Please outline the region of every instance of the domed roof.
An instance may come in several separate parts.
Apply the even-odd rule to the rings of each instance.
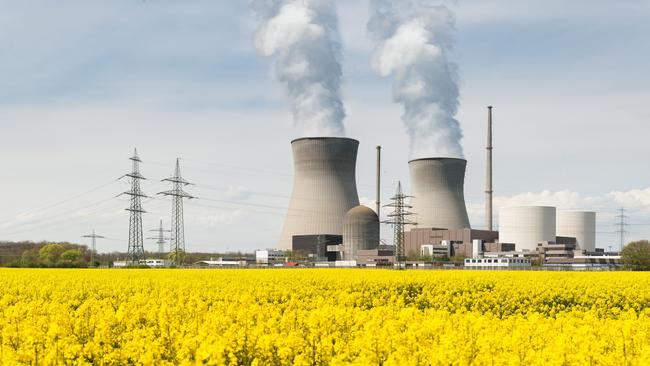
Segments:
[[[345,218],[352,218],[352,217],[356,218],[377,219],[378,217],[374,210],[368,207],[363,205],[359,205],[359,206],[354,207],[347,212],[345,216]]]

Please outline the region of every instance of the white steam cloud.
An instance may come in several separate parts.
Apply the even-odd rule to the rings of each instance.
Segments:
[[[341,98],[341,79],[342,75],[341,62],[341,44],[336,10],[332,0],[253,0],[253,6],[261,21],[255,37],[256,48],[263,56],[274,56],[276,61],[276,72],[278,80],[284,84],[292,107],[294,122],[302,131],[304,136],[343,136],[345,112]]]
[[[373,54],[371,62],[373,68],[381,77],[393,76],[393,100],[404,105],[403,120],[410,138],[410,152],[412,158],[433,157],[464,157],[461,145],[462,134],[459,123],[455,118],[459,103],[457,65],[449,60],[449,54],[453,46],[454,18],[449,9],[442,5],[432,5],[432,1],[416,0],[371,0],[371,17],[367,28],[378,40],[378,44]]]

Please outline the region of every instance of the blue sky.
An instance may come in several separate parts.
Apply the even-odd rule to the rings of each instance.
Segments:
[[[60,1],[0,0],[0,154],[1,158],[0,239],[61,240],[84,242],[80,237],[94,228],[111,239],[100,243],[100,251],[124,250],[128,221],[125,198],[112,198],[129,187],[113,180],[129,170],[129,154],[137,146],[144,161],[141,172],[150,179],[142,186],[151,196],[167,187],[159,180],[171,174],[175,157],[181,156],[185,178],[198,184],[190,189],[201,199],[186,206],[186,237],[189,250],[217,251],[271,247],[276,244],[291,188],[290,140],[298,135],[282,87],[274,80],[272,60],[257,55],[252,42],[256,24],[247,1]],[[457,19],[457,42],[454,57],[461,72],[461,104],[458,117],[464,132],[463,144],[468,164],[466,195],[473,226],[481,228],[484,172],[485,105],[495,105],[495,186],[497,205],[540,204],[598,211],[598,245],[616,244],[614,217],[619,207],[629,208],[630,239],[650,237],[650,172],[648,168],[650,101],[650,1],[461,1],[451,5]],[[367,35],[368,1],[337,1],[344,51],[344,98],[348,136],[361,140],[358,168],[359,193],[366,203],[374,196],[374,146],[384,146],[384,197],[388,197],[400,179],[408,184],[408,141],[401,122],[401,106],[391,103],[391,80],[377,77],[368,64],[374,41]],[[154,229],[160,217],[169,225],[171,203],[160,198],[146,201],[145,229]]]

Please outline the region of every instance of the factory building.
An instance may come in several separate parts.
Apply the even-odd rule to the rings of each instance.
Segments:
[[[365,206],[357,206],[348,211],[343,220],[343,233],[342,258],[346,261],[357,260],[359,250],[370,250],[375,249],[379,246],[380,240],[380,228],[379,219],[376,213],[371,209]]]
[[[595,252],[596,232],[596,213],[591,211],[563,211],[561,210],[557,212],[557,223],[556,225],[557,231],[556,235],[566,237],[572,237],[576,239],[576,249],[588,252]]]
[[[431,228],[421,228],[419,227],[404,233],[404,247],[407,257],[414,257],[422,253],[421,249],[423,245],[432,245],[437,246],[445,244],[449,245],[448,256],[452,256],[457,254],[469,257],[474,255],[472,247],[474,241],[479,239],[483,244],[483,250],[488,251],[502,251],[513,250],[514,245],[506,245],[505,247],[498,241],[499,233],[495,231],[477,230],[467,228],[454,230]]]
[[[507,207],[501,208],[499,218],[499,236],[500,242],[515,244],[517,250],[532,251],[536,250],[538,243],[546,241],[553,242],[556,240],[556,208],[547,206],[520,206],[516,207]]]
[[[303,250],[316,251],[319,257],[326,251],[326,245],[342,244],[343,218],[350,209],[359,205],[359,200],[356,185],[356,161],[359,142],[355,139],[328,137],[309,137],[293,140],[291,144],[294,158],[294,176],[293,189],[288,210],[278,248],[285,250]]]
[[[430,228],[444,228],[452,230],[470,228],[470,224],[465,204],[464,193],[464,181],[467,161],[463,159],[447,158],[426,158],[409,161],[409,167],[411,183],[411,193],[413,197],[411,201],[416,221],[419,227]]]

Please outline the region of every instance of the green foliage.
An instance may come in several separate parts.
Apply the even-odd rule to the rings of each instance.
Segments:
[[[621,253],[621,263],[628,269],[639,271],[646,271],[650,270],[650,242],[647,240],[640,240],[642,241],[631,242],[624,247]]]
[[[44,246],[39,250],[39,262],[47,267],[54,267],[58,263],[62,253],[65,251],[65,247],[61,244],[48,244]]]

